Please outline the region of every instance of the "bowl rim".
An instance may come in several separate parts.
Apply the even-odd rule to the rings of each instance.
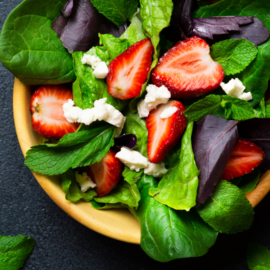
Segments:
[[[111,238],[129,243],[140,244],[140,228],[139,223],[131,213],[125,209],[119,209],[97,210],[93,208],[89,202],[83,202],[73,203],[65,199],[65,195],[60,184],[59,177],[42,175],[32,171],[33,174],[37,181],[50,198],[63,210],[71,217],[90,229]],[[27,152],[33,144],[33,140],[41,144],[41,137],[32,129],[31,122],[31,116],[29,108],[31,92],[30,91],[30,87],[22,83],[19,79],[15,78],[13,93],[13,111],[15,127],[18,139],[24,158]],[[246,194],[247,199],[249,200],[253,208],[265,197],[270,190],[270,170],[262,175],[258,184],[254,190]]]

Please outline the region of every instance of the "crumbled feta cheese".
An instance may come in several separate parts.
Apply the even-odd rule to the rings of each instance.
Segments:
[[[95,114],[96,110],[92,108],[93,109],[86,109],[82,110],[82,111],[79,118],[77,122],[80,123],[82,123],[86,125],[90,125],[93,122],[97,120]]]
[[[177,113],[178,108],[176,107],[168,107],[170,108],[166,108],[165,111],[164,109],[160,115],[160,118],[164,119],[168,118],[174,114],[176,111]]]
[[[138,115],[139,113],[140,118],[143,118],[148,116],[150,111],[145,102],[145,100],[141,100],[137,105]]]
[[[252,95],[251,92],[245,93],[244,94],[245,87],[241,81],[237,78],[236,79],[232,79],[226,84],[222,82],[220,85],[221,87],[226,93],[227,94],[231,96],[236,97],[240,99],[247,100],[247,101],[252,99]]]
[[[164,86],[158,87],[154,85],[151,84],[146,87],[147,94],[145,97],[145,102],[150,111],[156,108],[158,105],[167,103],[170,98],[171,98],[171,94],[167,88],[167,87]]]
[[[125,118],[121,112],[116,109],[111,105],[110,104],[106,104],[107,108],[109,112],[108,117],[105,119],[103,120],[117,127],[121,127],[125,121]]]
[[[107,66],[105,62],[100,62],[94,69],[93,74],[96,78],[101,79],[103,79],[107,77],[109,71]]]
[[[65,103],[62,107],[64,111],[64,116],[67,120],[68,122],[73,123],[77,122],[79,118],[82,111],[83,110],[78,107],[74,107],[74,101],[70,99],[69,99],[67,103]]]
[[[165,164],[163,162],[159,164],[155,164],[150,162],[148,162],[148,164],[146,168],[144,169],[144,173],[148,175],[150,175],[156,177],[160,177],[166,174],[169,171],[165,168]]]
[[[97,186],[96,185],[88,175],[86,172],[79,173],[81,172],[76,171],[75,176],[76,176],[76,180],[80,186],[82,192],[86,192],[89,188],[93,188]]]
[[[94,111],[96,119],[100,121],[107,119],[109,116],[109,111],[107,107],[109,105],[107,104],[106,103],[107,98],[103,98],[103,99],[96,100],[94,103],[95,113]]]
[[[137,106],[137,108],[140,118],[143,118],[148,116],[150,111],[156,108],[158,105],[167,103],[171,96],[171,94],[167,88],[168,87],[163,86],[159,87],[149,84],[146,89],[147,93],[144,100],[140,101]]]
[[[143,168],[146,168],[148,163],[147,158],[146,158],[138,152],[130,149],[126,147],[122,147],[120,152],[117,153],[116,156],[122,162],[132,170],[138,171]]]
[[[253,99],[251,92],[246,92],[248,93],[243,93],[239,96],[239,100],[240,99],[248,101]]]
[[[82,64],[86,64],[92,66],[93,70],[94,69],[98,66],[98,64],[102,62],[100,58],[96,56],[92,55],[84,54],[82,60],[81,59]]]

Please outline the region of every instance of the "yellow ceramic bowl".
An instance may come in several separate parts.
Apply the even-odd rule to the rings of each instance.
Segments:
[[[113,210],[97,210],[92,207],[90,203],[86,202],[73,203],[65,199],[65,195],[60,184],[59,178],[50,176],[46,176],[33,172],[34,176],[40,185],[53,201],[69,215],[76,220],[87,227],[97,232],[112,238],[123,241],[136,244],[140,244],[140,227],[138,221],[126,210],[119,209]],[[25,156],[28,149],[32,146],[42,142],[42,138],[33,130],[31,125],[30,102],[31,93],[29,87],[23,84],[17,79],[15,79],[13,98],[13,105],[15,126],[20,146],[24,156]],[[246,195],[254,208],[270,190],[270,170],[264,174],[255,190]]]

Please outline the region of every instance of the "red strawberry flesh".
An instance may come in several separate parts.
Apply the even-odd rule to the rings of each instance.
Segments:
[[[115,157],[116,153],[117,152],[111,149],[101,161],[89,166],[89,171],[88,173],[92,180],[96,183],[96,187],[95,189],[98,195],[98,197],[102,197],[108,194],[117,184],[121,178],[124,167],[120,160],[119,159]]]
[[[53,86],[47,85],[38,88],[34,93],[31,98],[30,105],[30,109],[32,113],[32,125],[35,131],[45,138],[50,139],[59,139],[68,133],[72,133],[76,131],[79,125],[80,124],[74,123],[69,123],[64,116],[64,112],[62,107],[69,99],[73,99],[72,92],[68,89],[62,86],[57,85]]]
[[[221,177],[221,179],[226,180],[230,180],[234,178],[242,176],[246,174],[250,173],[261,163],[265,156],[261,148],[254,144],[254,143],[241,139],[239,141],[233,150],[230,156],[224,171]]]
[[[158,163],[162,161],[167,153],[170,151],[181,137],[185,130],[187,125],[187,120],[183,113],[185,109],[181,102],[172,100],[167,103],[168,104],[159,105],[156,109],[151,111],[149,115],[146,119],[146,124],[148,131],[148,146],[147,144],[148,152],[148,158],[150,162],[154,163]],[[174,114],[169,117],[164,119],[160,118],[161,112],[170,107],[177,107],[178,109]]]
[[[194,98],[208,93],[218,87],[223,80],[224,74],[222,67],[219,63],[213,61],[210,55],[210,47],[204,40],[198,37],[191,37],[179,42],[166,53],[164,55],[159,61],[157,67],[152,72],[151,78],[153,83],[157,86],[165,85],[171,93],[172,98]]]
[[[107,85],[109,94],[114,97],[124,100],[136,97],[139,95],[146,80],[151,67],[152,55],[154,49],[150,39],[145,39],[138,42],[129,47],[129,48],[111,62],[109,66],[109,72],[107,78]]]

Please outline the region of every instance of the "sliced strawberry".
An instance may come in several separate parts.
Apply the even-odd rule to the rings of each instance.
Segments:
[[[167,52],[164,55],[159,61],[151,76],[153,83],[157,86],[165,85],[171,93],[172,98],[194,98],[205,94],[217,88],[223,80],[224,74],[222,67],[219,63],[213,61],[210,55],[210,47],[204,40],[198,37],[191,37],[179,42]]]
[[[79,125],[75,123],[69,123],[64,116],[64,112],[62,107],[69,99],[73,99],[72,92],[68,89],[62,86],[58,85],[53,86],[51,85],[46,85],[38,88],[34,93],[31,98],[30,105],[30,110],[32,113],[32,125],[35,131],[45,138],[52,139],[59,139],[68,133],[72,133],[76,131]]]
[[[151,67],[152,55],[154,49],[150,39],[145,39],[136,43],[131,46],[120,55],[111,62],[109,66],[109,72],[107,78],[107,85],[109,94],[112,96],[123,100],[132,98],[137,97],[140,93],[144,83],[146,82],[149,71]]]
[[[148,131],[148,143],[147,147],[148,151],[148,158],[150,162],[154,163],[158,163],[162,161],[165,156],[174,146],[181,137],[185,130],[187,125],[187,120],[183,113],[185,109],[181,102],[172,100],[165,104],[159,105],[156,109],[151,111],[149,115],[146,119],[146,124]],[[161,112],[170,107],[176,107],[179,109],[169,117],[164,119],[160,118]]]
[[[239,141],[233,150],[230,156],[224,171],[222,175],[221,174],[221,179],[226,180],[230,180],[236,177],[239,177],[252,172],[252,170],[258,166],[261,163],[265,156],[264,153],[261,148],[254,144],[254,143],[241,139]]]
[[[96,187],[95,189],[98,195],[98,197],[102,197],[106,195],[114,188],[121,178],[124,167],[124,166],[119,159],[115,157],[116,153],[116,151],[112,149],[111,149],[101,161],[90,166],[89,165],[90,168],[88,173],[92,180],[96,183]]]

